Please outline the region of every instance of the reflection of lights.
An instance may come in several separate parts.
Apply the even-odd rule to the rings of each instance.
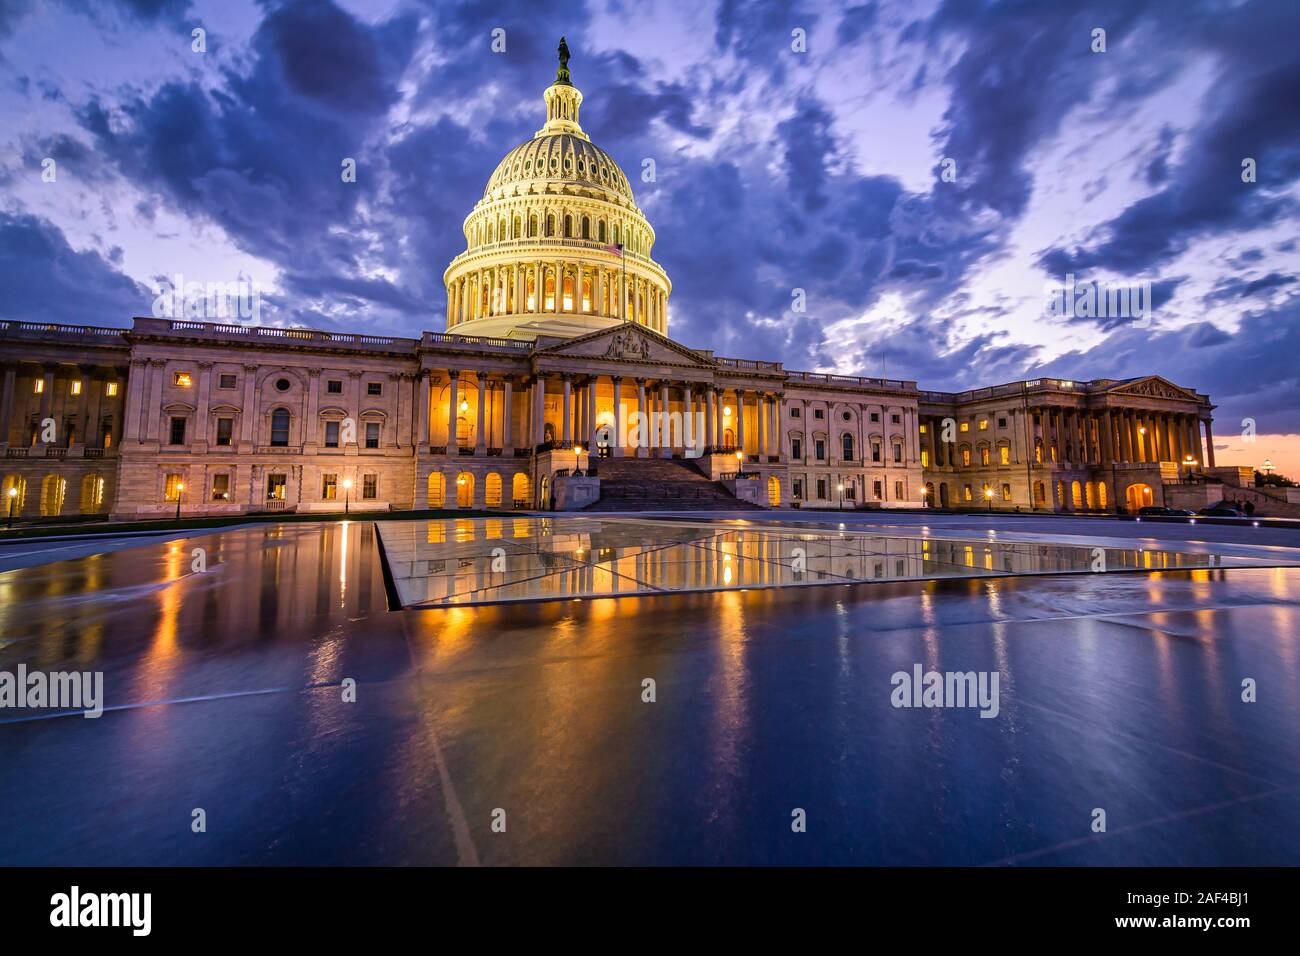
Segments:
[[[723,413],[724,417],[730,417],[732,414],[732,410],[730,406],[724,406]]]

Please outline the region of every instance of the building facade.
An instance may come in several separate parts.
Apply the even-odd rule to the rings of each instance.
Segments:
[[[778,362],[722,357],[668,337],[670,280],[650,254],[656,238],[617,162],[592,143],[577,121],[582,95],[571,83],[563,43],[560,72],[544,96],[547,121],[532,139],[507,153],[463,226],[467,247],[446,269],[447,330],[410,338],[136,317],[129,329],[0,321],[0,443],[6,504],[23,518],[105,513],[125,518],[287,511],[548,507],[560,485],[606,458],[683,457],[745,499],[768,505],[831,508],[959,507],[1053,511],[1108,511],[1162,501],[1161,485],[1213,461],[1209,398],[1156,377],[1081,383],[1044,379],[955,394],[917,390],[916,382],[787,370]]]

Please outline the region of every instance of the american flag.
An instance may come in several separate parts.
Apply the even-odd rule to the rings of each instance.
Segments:
[[[623,244],[620,243],[608,246],[605,247],[606,251],[610,252],[622,258],[623,252]]]

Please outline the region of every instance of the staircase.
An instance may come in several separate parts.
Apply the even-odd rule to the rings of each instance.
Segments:
[[[720,483],[710,480],[691,461],[659,458],[607,458],[594,461],[600,483],[600,499],[583,510],[600,511],[707,511],[764,510],[759,506],[739,500]]]

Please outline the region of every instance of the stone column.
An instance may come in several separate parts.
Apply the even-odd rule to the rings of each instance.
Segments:
[[[1208,417],[1203,418],[1205,433],[1205,451],[1207,467],[1212,468],[1216,467],[1214,451],[1212,427],[1212,418]]]
[[[702,436],[696,434],[694,418],[694,394],[692,382],[684,382],[683,388],[682,437],[683,456],[689,450],[700,446],[703,442]]]
[[[667,458],[672,457],[671,431],[668,425],[669,417],[669,383],[665,380],[661,380],[660,385],[659,445],[658,457]]]
[[[715,397],[714,430],[715,435],[714,442],[714,448],[720,451],[724,443],[724,419],[723,408],[725,404],[725,391],[721,388],[714,388]]]
[[[572,443],[572,376],[569,372],[561,374],[563,402],[562,423],[562,440],[566,443]]]
[[[11,435],[13,408],[13,399],[17,370],[16,363],[6,363],[4,370],[3,385],[0,389],[0,447],[7,447],[11,439]],[[0,503],[0,508],[7,508],[7,502]]]
[[[603,296],[603,277],[604,269],[597,267],[592,269],[592,312],[598,315],[605,315]]]
[[[413,392],[416,411],[416,424],[414,437],[418,451],[427,452],[429,441],[429,419],[430,389],[427,369],[421,368],[413,378]]]
[[[513,378],[507,375],[503,381],[502,428],[502,457],[513,457],[512,413],[513,403]],[[503,476],[503,484],[506,480],[506,476]],[[503,486],[503,499],[505,494]]]
[[[756,450],[761,463],[767,454],[767,437],[766,406],[767,400],[765,392],[759,391],[756,396]]]
[[[614,434],[611,438],[612,456],[617,457],[625,457],[625,452],[622,441],[623,429],[623,414],[621,404],[621,376],[612,376],[614,423]]]
[[[706,446],[716,448],[716,413],[717,409],[716,394],[716,388],[706,387],[705,397],[706,411],[706,422],[705,435],[701,438]]]
[[[645,445],[638,445],[634,451],[634,456],[640,458],[648,457],[649,452],[650,436],[647,404],[646,381],[645,377],[636,377],[635,381],[637,389],[638,416],[640,424],[640,433],[644,439]]]
[[[449,376],[447,422],[447,444],[448,454],[455,454],[459,443],[457,433],[457,421],[459,390],[459,369],[448,369]]]
[[[486,374],[480,371],[476,373],[477,395],[475,444],[475,455],[481,456],[486,453],[487,438],[485,425],[486,421]]]
[[[1109,466],[1115,462],[1115,457],[1113,449],[1113,438],[1111,412],[1107,409],[1102,414],[1101,427],[1102,431],[1101,438],[1101,448],[1102,464]]]
[[[597,396],[598,376],[591,376],[588,381],[586,392],[586,398],[587,410],[585,422],[586,426],[589,454],[593,456],[598,454]]]
[[[745,401],[745,391],[737,388],[736,393],[736,430],[737,448],[742,454],[741,464],[742,468],[745,462],[746,453],[744,423]]]
[[[91,365],[86,371],[86,379],[83,383],[83,394],[86,398],[86,406],[84,411],[83,436],[82,441],[86,448],[102,448],[101,428],[102,410],[102,402],[106,376],[96,374],[97,369]],[[7,430],[0,432],[0,441],[7,439]]]

